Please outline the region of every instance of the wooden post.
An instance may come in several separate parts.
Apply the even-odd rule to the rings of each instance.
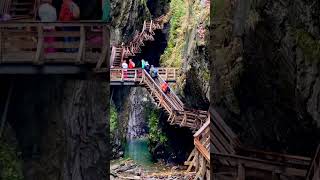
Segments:
[[[96,69],[100,69],[102,65],[105,61],[107,62],[105,63],[107,63],[107,68],[109,68],[110,67],[109,60],[108,60],[106,61],[106,59],[106,58],[110,58],[109,50],[110,48],[109,42],[109,38],[110,34],[108,33],[109,31],[108,32],[108,27],[104,25],[103,28],[102,37],[103,35],[103,41],[102,50],[103,50],[100,58],[98,62],[97,61]]]
[[[43,27],[41,23],[40,26],[39,24],[37,28],[38,30],[38,39],[37,46],[36,55],[34,61],[35,64],[39,64],[43,63],[42,58],[43,58],[44,42],[44,36]]]
[[[240,163],[239,162],[238,167],[237,180],[245,180],[245,170],[244,166]]]
[[[3,35],[2,28],[0,28],[0,65],[2,63],[3,59]]]
[[[76,62],[79,63],[83,63],[83,62],[85,55],[85,46],[86,38],[85,27],[82,25],[81,24],[80,31],[80,39],[79,50]]]
[[[2,114],[1,124],[0,131],[0,139],[2,136],[3,131],[5,124],[5,123],[7,119],[7,114],[10,101],[12,93],[13,85],[13,80],[10,85],[10,88],[9,89],[7,98],[3,113]]]
[[[124,69],[121,69],[121,81],[124,81]]]

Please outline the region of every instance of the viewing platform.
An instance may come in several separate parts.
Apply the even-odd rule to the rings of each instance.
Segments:
[[[74,74],[93,71],[107,72],[100,70],[109,68],[110,48],[110,29],[109,24],[99,21],[56,22],[40,22],[36,21],[30,22],[9,21],[0,23],[0,74]]]
[[[110,71],[110,85],[122,85],[133,86],[137,86],[141,85],[142,79],[143,81],[144,72],[141,68],[129,69],[115,68],[111,68]],[[178,68],[156,68],[158,69],[158,73],[160,77],[168,82],[176,82],[176,81],[178,74]]]

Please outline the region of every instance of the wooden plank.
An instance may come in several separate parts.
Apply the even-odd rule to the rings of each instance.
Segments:
[[[44,47],[46,48],[50,48],[48,47],[53,48],[61,49],[74,48],[79,48],[80,43],[75,41],[68,42],[64,41],[56,41],[54,42],[49,43],[51,44],[45,43],[44,42]]]
[[[78,53],[70,53],[60,52],[56,52],[54,53],[46,53],[45,55],[45,59],[55,60],[59,60],[59,59],[65,62],[70,62],[70,59],[75,62],[76,58]]]
[[[43,34],[47,37],[80,37],[80,32],[78,31],[49,31],[51,32],[46,32]]]
[[[44,47],[43,44],[44,43],[43,28],[42,26],[38,26],[38,41],[36,55],[34,61],[34,63],[39,64],[42,59]]]
[[[262,160],[254,158],[246,157],[235,155],[224,154],[218,153],[213,153],[213,157],[217,159],[222,159],[239,163],[241,163],[246,167],[255,169],[259,170],[268,171],[271,173],[275,170],[278,170],[282,174],[290,176],[294,176],[305,177],[306,175],[306,169],[300,169],[300,167],[297,167],[287,166],[287,164],[273,161]]]
[[[238,167],[237,180],[245,180],[245,170],[244,166],[240,163],[239,162]]]
[[[80,63],[83,63],[83,58],[85,55],[85,49],[86,35],[84,26],[81,26],[80,29],[80,35],[81,33],[80,40],[80,46],[78,54],[76,61]]]
[[[196,147],[199,151],[205,158],[209,163],[210,161],[210,155],[208,151],[201,143],[198,139],[194,139],[194,143]]]
[[[0,30],[0,65],[2,61],[3,45],[3,34]]]

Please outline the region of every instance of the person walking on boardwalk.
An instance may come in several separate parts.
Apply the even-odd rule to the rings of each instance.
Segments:
[[[158,74],[158,70],[152,65],[151,64],[150,73],[150,74],[153,79],[157,78]]]
[[[131,69],[135,68],[135,63],[131,60],[133,59],[129,59],[129,66],[128,64],[129,69]]]
[[[145,69],[146,62],[143,58],[141,61],[141,68],[144,69]]]
[[[73,21],[78,19],[80,15],[80,10],[77,4],[75,3],[71,0],[63,0],[59,16],[59,20],[64,22]],[[80,29],[77,27],[63,27],[62,29],[65,31],[77,31]],[[72,37],[64,37],[65,42],[69,43],[77,40],[75,39],[77,38]],[[72,48],[73,49],[68,48],[64,51],[69,52],[76,52],[77,50],[78,49]]]
[[[44,22],[53,22],[57,21],[57,14],[56,10],[52,5],[52,0],[42,0],[38,10],[38,14],[41,21]],[[55,41],[55,37],[44,37],[44,42],[50,46],[51,43],[52,45]],[[55,27],[53,26],[45,26],[43,30],[47,32],[51,32],[55,31]],[[45,48],[45,53],[51,53],[56,52],[56,49],[52,47],[47,47],[49,48]]]
[[[146,72],[150,74],[150,66],[147,60],[145,63],[145,70],[148,71]]]
[[[128,65],[126,61],[127,60],[123,60],[122,65],[123,71],[122,69],[123,76],[121,77],[126,78],[127,78],[127,73]]]
[[[163,84],[162,82],[161,88],[164,93],[168,95],[170,93],[170,89],[167,82],[165,80]]]

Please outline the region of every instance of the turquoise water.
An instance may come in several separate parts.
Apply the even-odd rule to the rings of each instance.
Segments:
[[[128,141],[126,145],[125,152],[125,157],[128,158],[132,159],[134,161],[138,164],[146,166],[151,166],[153,165],[151,153],[149,152],[148,145],[148,139],[146,138],[138,138],[140,139],[136,139],[128,140]]]

